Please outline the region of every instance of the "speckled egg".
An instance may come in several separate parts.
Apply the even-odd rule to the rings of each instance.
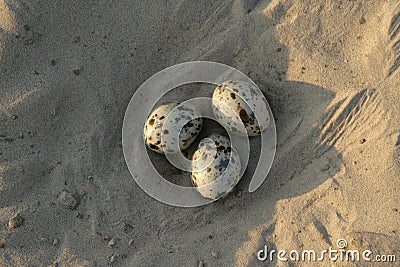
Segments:
[[[192,172],[191,176],[193,184],[201,195],[206,198],[213,199],[217,199],[222,197],[229,193],[235,186],[240,179],[241,165],[239,155],[235,149],[231,148],[230,142],[228,138],[222,135],[214,133],[201,141],[192,157]]]
[[[213,111],[217,121],[229,131],[242,135],[246,135],[239,132],[240,123],[242,122],[246,129],[248,136],[255,136],[267,129],[270,123],[270,116],[267,101],[259,88],[248,82],[242,81],[226,81],[220,85],[214,90],[212,102],[213,104]]]
[[[152,150],[159,153],[176,153],[176,147],[177,138],[170,133],[175,132],[179,132],[179,147],[181,151],[189,147],[194,141],[200,132],[202,128],[203,119],[201,117],[201,113],[196,109],[190,106],[185,105],[177,106],[179,103],[174,102],[172,103],[168,103],[160,106],[153,111],[148,118],[144,126],[144,140],[147,146]],[[177,122],[183,119],[191,120],[184,125],[182,129],[178,129],[176,122]],[[177,107],[176,113],[174,112],[169,118],[168,116],[175,107]],[[164,129],[163,126],[167,124],[167,117],[169,121],[168,126],[169,128]]]

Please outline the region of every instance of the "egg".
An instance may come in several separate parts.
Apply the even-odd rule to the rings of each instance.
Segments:
[[[242,81],[226,81],[218,86],[214,91],[212,98],[213,112],[218,122],[227,130],[240,135],[246,135],[246,133],[240,132],[239,129],[241,122],[244,125],[248,136],[257,136],[267,129],[270,123],[270,116],[267,101],[259,88],[248,82]]]
[[[225,136],[215,133],[214,133],[201,141],[193,155],[192,160],[192,170],[191,177],[193,184],[197,190],[203,197],[215,200],[227,195],[235,186],[241,177],[240,173],[241,169],[240,157],[236,150],[232,148],[229,139]]]
[[[177,153],[177,138],[171,133],[175,132],[179,133],[179,149],[183,150],[189,147],[195,140],[202,128],[203,119],[201,117],[201,113],[195,108],[184,104],[177,107],[179,103],[175,102],[162,105],[155,109],[149,116],[144,126],[144,140],[146,145],[152,150],[159,153]],[[184,125],[182,129],[178,129],[177,122],[183,119],[189,119],[190,121]],[[168,118],[168,116],[176,106],[177,108]],[[166,124],[169,128],[162,127]],[[169,121],[167,124],[167,117]]]

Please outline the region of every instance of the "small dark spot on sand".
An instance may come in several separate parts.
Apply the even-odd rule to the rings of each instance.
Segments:
[[[72,210],[76,209],[79,203],[75,196],[71,193],[67,191],[62,191],[59,196],[58,199],[59,203],[66,208]]]
[[[153,119],[149,120],[149,125],[153,125],[155,121],[156,120]]]
[[[22,226],[23,222],[24,222],[24,218],[19,214],[17,212],[17,214],[10,218],[7,224],[8,228],[13,229],[17,228],[21,226]]]
[[[127,233],[131,232],[134,228],[133,226],[127,223],[124,224],[124,229],[123,229],[125,233]]]
[[[79,75],[81,74],[81,69],[75,69],[74,68],[73,73],[78,76]]]
[[[0,141],[9,142],[13,142],[14,140],[15,139],[11,137],[1,136],[0,137]]]
[[[242,190],[241,189],[237,189],[235,193],[236,198],[237,197],[241,197],[242,195]]]
[[[32,38],[27,38],[23,40],[23,44],[26,45],[32,45],[34,41]]]

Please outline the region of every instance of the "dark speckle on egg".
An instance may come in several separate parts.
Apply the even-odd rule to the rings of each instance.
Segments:
[[[249,117],[245,109],[241,109],[239,113],[240,118],[244,123],[245,121],[245,123],[249,121]]]
[[[208,136],[208,139],[203,139],[199,144],[198,148],[194,154],[192,164],[194,168],[201,166],[202,159],[195,160],[197,155],[200,153],[205,153],[213,151],[215,147],[207,143],[209,139],[214,140],[214,143],[217,148],[217,151],[211,164],[206,169],[192,174],[192,180],[198,191],[204,198],[217,199],[225,195],[231,191],[239,180],[240,178],[240,160],[237,160],[239,156],[236,151],[231,149],[229,138],[225,136],[215,133]],[[195,179],[198,183],[194,183]]]
[[[182,150],[187,148],[194,142],[202,127],[203,120],[200,111],[188,107],[183,105],[176,109],[173,117],[169,117],[170,112],[178,105],[176,102],[162,105],[153,111],[148,118],[144,126],[144,141],[149,148],[157,152],[162,153],[167,150],[175,152],[176,148],[178,147]],[[180,122],[183,118],[188,119],[189,123],[184,126],[183,129],[174,129],[174,122]],[[166,118],[168,118],[168,127],[172,127],[174,133],[179,133],[179,139],[170,135],[171,129],[163,129],[167,123]],[[165,146],[160,146],[162,133],[164,136],[164,140]],[[197,119],[189,120],[193,117]],[[148,143],[150,139],[152,143]],[[158,145],[157,148],[154,146]]]
[[[221,166],[226,169],[229,163],[229,159],[225,159],[227,160],[223,160],[221,163]]]
[[[150,148],[157,150],[160,148],[158,146],[154,144],[150,144],[150,146],[149,144]]]
[[[213,112],[218,121],[226,130],[231,131],[234,126],[238,130],[243,122],[249,136],[254,136],[258,135],[263,131],[268,128],[270,119],[269,120],[268,104],[263,94],[259,88],[251,82],[241,81],[227,81],[221,84],[226,90],[226,92],[221,92],[220,86],[216,88],[213,94]],[[255,128],[251,129],[250,126],[260,125],[260,131],[256,131]],[[237,116],[232,116],[228,110],[235,112]],[[256,115],[260,121],[256,120]],[[239,135],[243,135],[242,130]]]

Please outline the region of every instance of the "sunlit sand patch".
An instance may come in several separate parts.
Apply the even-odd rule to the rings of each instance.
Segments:
[[[277,0],[273,0],[264,8],[263,13],[263,15],[268,18],[272,19],[274,16],[275,11],[284,5],[287,5],[286,1]]]
[[[251,261],[255,257],[256,253],[259,249],[259,245],[261,240],[261,232],[268,227],[269,224],[262,224],[252,229],[248,232],[249,238],[249,240],[243,243],[240,248],[236,251],[235,256],[235,266],[249,266],[249,265]]]
[[[22,213],[29,209],[30,208],[26,205],[19,205],[21,206],[11,205],[13,206],[9,206],[0,208],[0,221],[5,222],[7,222],[9,218],[18,213]]]
[[[63,248],[62,252],[60,254],[54,262],[55,263],[56,263],[60,266],[80,267],[91,266],[92,266],[93,262],[92,265],[88,260],[82,259],[78,259],[77,256],[72,253],[69,248]]]
[[[8,1],[0,0],[0,28],[2,31],[9,32],[15,32],[16,29],[15,18],[14,12],[11,11],[7,3],[6,2]]]
[[[5,34],[15,33],[16,31],[16,26],[14,13],[10,10],[8,6],[4,0],[0,0],[0,61],[3,57],[3,55],[5,51],[5,45],[4,40],[2,35]]]
[[[26,99],[35,93],[37,93],[39,90],[35,88],[29,91],[26,91],[18,92],[14,94],[9,96],[5,96],[1,94],[0,95],[0,113],[3,113],[9,115],[9,110],[24,102]]]

